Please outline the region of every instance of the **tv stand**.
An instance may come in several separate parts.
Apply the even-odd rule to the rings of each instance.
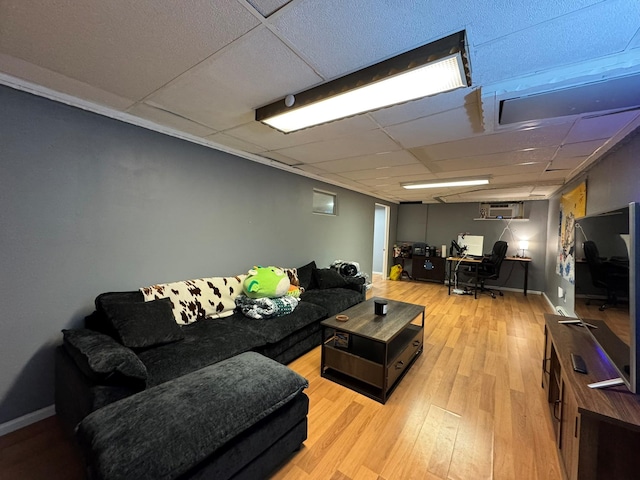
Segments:
[[[599,383],[597,379],[608,378],[617,381],[618,372],[600,353],[594,340],[585,328],[571,328],[558,322],[568,318],[545,313],[545,332],[544,355],[542,366],[542,384],[549,403],[549,412],[561,464],[566,480],[610,480],[635,479],[640,478],[640,395],[634,395],[622,384],[605,389],[592,388],[590,384]],[[572,369],[571,352],[584,358],[588,374],[579,374]]]

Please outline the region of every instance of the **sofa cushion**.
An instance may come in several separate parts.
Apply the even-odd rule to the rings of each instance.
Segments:
[[[328,317],[331,317],[365,300],[365,294],[348,288],[332,288],[328,289],[316,289],[304,292],[301,296],[301,300],[321,306],[326,310]]]
[[[195,322],[203,318],[222,318],[233,314],[235,307],[235,299],[242,290],[242,284],[246,275],[231,277],[211,277],[154,285],[140,289],[146,301],[163,298],[170,298],[173,306],[173,313],[177,323],[185,325]]]
[[[119,401],[90,414],[78,425],[77,436],[80,444],[85,450],[94,478],[114,478],[164,479],[175,478],[186,473],[233,439],[299,396],[308,385],[308,381],[285,366],[253,352],[248,352]],[[303,409],[299,420],[303,420],[306,413]]]
[[[315,261],[311,261],[311,262],[301,267],[297,267],[297,273],[300,287],[301,287],[305,290],[311,289],[315,287],[315,281],[313,277],[313,271],[317,268]]]
[[[110,336],[87,329],[78,329],[76,330],[63,330],[63,345],[83,374],[96,383],[110,385],[123,385],[141,390],[146,387],[147,371],[144,365],[132,350],[118,343]]]
[[[339,288],[344,287],[348,284],[347,283],[343,276],[336,270],[328,268],[326,269],[314,269],[313,274],[316,283],[319,289]]]
[[[308,325],[321,320],[327,317],[327,312],[322,306],[300,301],[297,307],[292,313],[279,317],[261,320],[248,318],[243,316],[236,317],[235,324],[243,329],[252,332],[252,335],[265,339],[265,343],[276,343]]]
[[[146,302],[124,303],[108,303],[103,306],[107,320],[117,333],[119,339],[122,344],[130,348],[145,348],[181,340],[185,337],[180,326],[176,323],[172,310],[171,300],[167,298]]]
[[[221,319],[206,319],[181,327],[185,338],[181,341],[155,347],[138,352],[138,356],[147,368],[147,384],[153,386],[168,381],[223,360],[240,353],[252,350],[267,342],[264,337],[249,330],[238,324],[238,319],[250,320],[240,313],[236,313],[231,316]]]

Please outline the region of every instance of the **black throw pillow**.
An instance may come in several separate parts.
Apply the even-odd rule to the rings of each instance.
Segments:
[[[312,273],[317,269],[315,261],[313,261],[297,269],[297,273],[300,286],[305,290],[309,290],[315,287],[315,280]]]
[[[319,289],[339,288],[347,286],[347,282],[338,271],[328,268],[326,269],[318,269],[314,270],[314,277]]]
[[[121,343],[130,348],[140,349],[178,341],[184,339],[184,334],[174,317],[170,298],[163,298],[146,302],[104,304],[103,306],[108,322],[113,326]]]
[[[125,385],[140,390],[145,389],[147,377],[147,371],[145,366],[132,350],[120,344],[112,338],[104,334],[86,329],[79,329],[75,330],[63,330],[63,344],[65,349],[74,360],[79,369],[89,378],[98,384],[109,385]]]

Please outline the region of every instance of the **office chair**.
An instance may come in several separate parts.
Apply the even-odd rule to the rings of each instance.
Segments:
[[[507,242],[501,241],[497,241],[493,246],[491,254],[485,256],[480,264],[477,265],[478,271],[478,277],[480,292],[484,292],[490,294],[492,298],[496,298],[494,290],[486,287],[485,282],[487,280],[498,280],[501,266],[506,254],[508,246]],[[460,272],[465,276],[474,279],[475,279],[475,266],[470,266]],[[499,295],[503,296],[502,292],[498,291]]]
[[[627,293],[629,278],[629,265],[618,262],[607,261],[600,256],[597,246],[594,241],[588,240],[583,243],[584,251],[592,281],[592,285],[597,288],[605,290],[606,294],[606,301],[598,309],[603,312],[607,307],[618,305],[618,295]],[[590,299],[585,303],[590,304]]]

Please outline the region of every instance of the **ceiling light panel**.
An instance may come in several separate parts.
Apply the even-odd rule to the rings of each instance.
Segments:
[[[416,99],[470,85],[470,72],[466,62],[465,33],[462,31],[332,81],[293,96],[289,95],[285,99],[260,108],[256,110],[256,119],[286,133]]]

